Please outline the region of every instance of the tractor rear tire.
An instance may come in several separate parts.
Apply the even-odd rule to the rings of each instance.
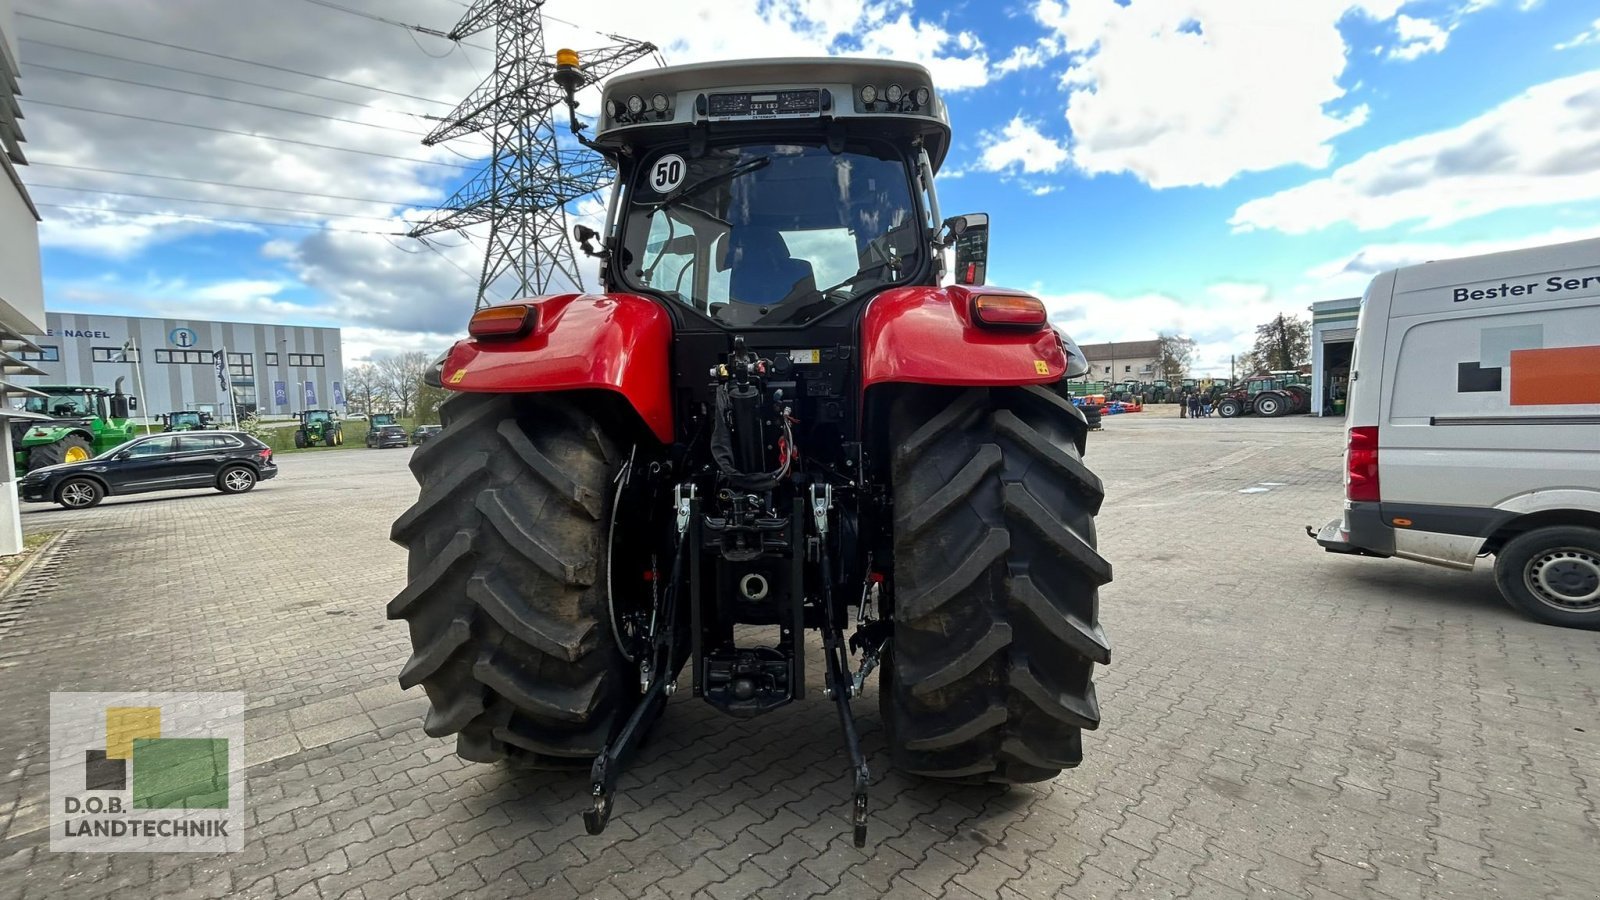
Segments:
[[[31,449],[27,458],[27,467],[29,471],[46,466],[89,459],[94,455],[92,445],[80,435],[71,434],[54,443],[37,446]]]
[[[897,398],[890,420],[894,522],[893,633],[880,692],[883,718],[895,766],[912,773],[967,782],[1025,783],[1046,780],[1082,762],[1081,730],[1097,728],[1100,716],[1092,678],[1094,663],[1109,663],[1109,646],[1098,622],[1098,587],[1111,579],[1111,566],[1097,553],[1094,517],[1103,499],[1102,483],[1082,462],[1086,428],[1083,415],[1043,387],[989,389],[912,388]]]
[[[407,620],[414,651],[398,676],[402,689],[422,685],[431,704],[423,730],[433,738],[456,734],[459,756],[484,763],[511,758],[538,768],[572,769],[589,766],[638,701],[637,683],[616,643],[610,621],[605,577],[611,479],[621,461],[618,445],[581,405],[554,397],[464,394],[449,398],[440,409],[445,429],[411,457],[410,467],[420,483],[420,499],[393,524],[391,538],[409,549],[408,584],[388,605],[388,618]]]

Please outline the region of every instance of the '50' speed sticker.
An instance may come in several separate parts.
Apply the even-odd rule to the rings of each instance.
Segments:
[[[665,194],[677,188],[685,178],[687,167],[683,158],[676,154],[668,154],[658,158],[650,172],[650,186],[657,193]]]

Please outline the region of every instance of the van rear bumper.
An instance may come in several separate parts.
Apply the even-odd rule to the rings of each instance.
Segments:
[[[1307,532],[1326,552],[1387,558],[1395,555],[1395,530],[1383,521],[1378,503],[1349,502],[1341,518],[1333,520],[1314,533],[1309,525]]]

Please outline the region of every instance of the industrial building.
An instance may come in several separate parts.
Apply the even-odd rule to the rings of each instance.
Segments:
[[[13,0],[0,0],[0,461],[0,556],[21,552],[22,538],[12,459],[11,431],[7,416],[11,409],[10,398],[20,395],[12,385],[24,376],[39,371],[20,356],[32,347],[27,337],[45,327],[37,211],[15,168],[27,162],[21,147],[20,109],[18,105],[19,49]]]
[[[1129,380],[1148,381],[1156,378],[1156,368],[1160,352],[1160,340],[1116,342],[1079,345],[1089,364],[1088,380],[1116,382]]]
[[[48,312],[45,331],[29,338],[37,347],[19,354],[45,374],[13,379],[21,384],[75,384],[111,386],[122,376],[124,391],[139,396],[139,414],[146,418],[185,408],[210,413],[221,421],[258,412],[263,416],[283,415],[309,408],[344,409],[341,336],[339,328],[278,325]],[[215,353],[225,352],[232,395],[225,392],[218,376]]]
[[[1312,359],[1312,414],[1317,416],[1328,415],[1343,415],[1361,297],[1316,302],[1311,305],[1312,321],[1311,347]]]

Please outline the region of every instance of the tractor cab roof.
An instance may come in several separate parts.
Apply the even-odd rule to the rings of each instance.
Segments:
[[[713,62],[648,70],[614,76],[604,85],[601,115],[596,127],[596,143],[608,149],[678,140],[696,133],[711,138],[733,133],[756,135],[776,130],[795,131],[814,123],[819,135],[875,133],[910,140],[921,137],[935,170],[943,162],[951,139],[948,113],[928,71],[920,65],[892,60],[845,58],[783,58]]]

